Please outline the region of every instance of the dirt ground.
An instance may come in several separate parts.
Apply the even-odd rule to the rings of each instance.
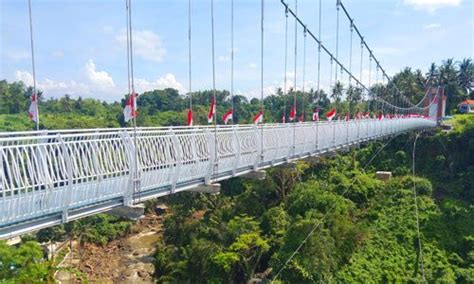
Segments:
[[[89,282],[106,283],[153,283],[153,275],[154,271],[153,258],[155,251],[156,244],[162,236],[162,226],[163,216],[158,216],[154,214],[148,214],[132,226],[132,231],[129,235],[117,240],[111,242],[104,247],[91,244],[87,244],[81,251],[82,257],[80,257],[77,244],[74,248],[74,253],[66,256],[61,266],[66,267],[72,262],[74,267],[79,269],[85,275]],[[66,271],[61,271],[55,276],[59,283],[63,283],[80,282],[75,279],[75,281],[71,281],[70,273]]]

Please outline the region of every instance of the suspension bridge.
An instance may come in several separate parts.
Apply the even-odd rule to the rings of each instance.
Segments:
[[[304,105],[300,109],[302,119],[297,120],[296,91],[287,122],[286,105],[282,111],[282,123],[262,123],[264,108],[263,104],[264,16],[264,0],[261,1],[261,108],[252,125],[235,124],[218,126],[216,116],[215,71],[213,66],[213,85],[214,95],[208,116],[210,124],[206,126],[192,125],[192,98],[191,94],[187,126],[167,127],[137,127],[136,122],[136,95],[133,84],[133,69],[131,15],[131,0],[126,0],[128,50],[127,55],[130,97],[127,103],[127,114],[133,126],[132,128],[72,130],[39,130],[39,117],[35,86],[30,112],[38,127],[38,131],[0,133],[0,239],[5,239],[106,211],[117,207],[134,205],[155,198],[195,188],[204,185],[211,185],[220,181],[312,156],[318,156],[371,141],[412,131],[436,126],[436,117],[430,116],[432,106],[436,107],[436,100],[429,98],[427,104],[428,91],[420,103],[413,103],[398,89],[377,60],[341,1],[336,0],[337,18],[336,41],[339,33],[339,11],[342,10],[348,19],[351,31],[350,62],[345,66],[338,57],[339,47],[336,43],[336,52],[332,53],[321,41],[321,15],[319,15],[319,32],[314,34],[298,16],[296,4],[293,10],[285,1],[281,1],[283,14],[286,20],[285,45],[285,86],[283,92],[287,95],[288,19],[293,18],[295,26],[295,79],[296,83],[297,31],[302,31],[304,38],[303,69],[305,71],[306,37],[316,41],[318,56],[318,91],[321,72],[321,54],[328,56],[334,84],[342,80],[343,74],[347,75],[349,85],[353,84],[363,92],[368,115],[347,115],[342,121],[330,118],[327,122],[319,120],[319,107],[311,122],[305,122]],[[380,95],[379,88],[362,82],[362,65],[364,48],[368,52],[370,65],[374,60],[378,79],[379,72],[393,91],[389,97]],[[352,70],[352,38],[355,31],[361,41],[361,69],[358,77]],[[189,2],[189,46],[191,47],[191,0]],[[212,59],[214,63],[214,28],[212,28]],[[191,89],[191,64],[189,65],[189,92]],[[34,69],[33,36],[31,37],[32,56]],[[303,71],[303,93],[305,84],[305,75]],[[191,48],[188,55],[191,61]]]

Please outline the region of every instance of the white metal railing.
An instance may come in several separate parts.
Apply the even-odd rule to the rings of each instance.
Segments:
[[[132,128],[0,133],[0,239],[2,228],[17,223],[35,219],[59,213],[67,222],[68,212],[116,198],[129,205],[150,198],[180,191],[200,184],[213,182],[321,152],[413,129],[436,126],[434,121],[423,118],[406,118],[378,120],[372,119],[313,123],[246,125],[222,126],[213,127],[201,126],[196,127],[138,128],[135,136]]]

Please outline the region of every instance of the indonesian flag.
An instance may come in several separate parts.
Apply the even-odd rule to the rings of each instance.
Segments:
[[[334,107],[333,109],[329,111],[326,115],[326,117],[328,121],[332,121],[333,117],[334,118],[336,114],[336,110]]]
[[[319,121],[319,113],[320,109],[318,108],[316,108],[313,112],[312,120],[315,121]]]
[[[380,112],[378,116],[378,119],[381,120],[385,117],[384,116],[382,112]]]
[[[263,113],[264,112],[260,111],[255,116],[253,119],[253,123],[255,124],[262,123],[263,121]]]
[[[187,125],[189,126],[193,126],[193,114],[192,109],[189,109],[187,115]]]
[[[292,106],[290,110],[289,120],[292,121],[294,121],[296,117],[296,110],[294,106]]]
[[[234,110],[230,109],[223,115],[222,120],[223,120],[226,125],[230,119],[231,121],[233,117],[233,111]]]
[[[213,118],[215,114],[215,104],[216,102],[214,97],[211,102],[211,103],[208,115],[208,123],[212,123],[213,122]]]
[[[37,123],[39,119],[38,111],[37,98],[36,94],[34,92],[31,97],[31,102],[29,108],[29,118],[33,121]]]
[[[124,117],[124,121],[127,122],[134,118],[136,118],[137,114],[137,108],[136,101],[137,93],[133,92],[130,94],[127,100],[125,107],[123,111]]]
[[[304,122],[304,113],[301,113],[299,118],[299,122]]]

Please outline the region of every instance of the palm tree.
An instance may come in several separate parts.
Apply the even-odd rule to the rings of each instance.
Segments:
[[[473,63],[471,58],[466,58],[459,62],[459,67],[458,80],[460,85],[464,91],[468,94],[469,94],[473,91],[474,73],[474,63]]]
[[[455,65],[454,61],[452,58],[445,60],[439,69],[439,73],[440,83],[445,84],[456,82],[457,78],[457,74],[458,72]]]
[[[334,86],[332,90],[331,98],[337,103],[339,103],[341,100],[342,94],[344,90],[343,84],[339,81],[334,85]]]
[[[428,72],[425,74],[428,80],[429,78],[431,83],[433,85],[437,85],[439,81],[439,72],[438,68],[434,62],[432,62]]]

